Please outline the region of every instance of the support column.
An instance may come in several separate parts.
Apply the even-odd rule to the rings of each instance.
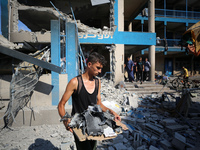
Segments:
[[[51,20],[51,63],[55,65],[60,66],[60,25],[58,20]],[[52,82],[51,83],[53,87],[52,92],[52,105],[58,105],[59,101],[59,74],[57,73],[52,71],[51,74],[51,78]]]
[[[155,0],[149,0],[148,5],[148,12],[149,10],[148,15],[149,13],[148,20],[148,28],[149,32],[155,33]],[[153,83],[155,80],[155,45],[151,45],[149,48],[149,58],[151,65],[150,75],[150,79]]]
[[[78,67],[78,61],[79,63],[78,58],[78,36],[76,32],[76,25],[73,23],[69,23],[68,21],[67,26],[67,44],[68,42],[67,47],[67,66],[68,82],[73,78],[78,75],[79,68]],[[71,97],[68,101],[68,105],[72,105],[72,100]]]
[[[132,22],[130,22],[128,27],[128,31],[131,32],[132,32]]]
[[[143,32],[144,20],[142,18],[141,23],[141,31]]]
[[[168,22],[164,21],[164,38],[167,39],[167,23]]]
[[[166,17],[166,0],[164,0],[164,17]]]
[[[1,31],[3,36],[8,39],[8,25],[9,27],[8,18],[9,20],[8,13],[9,12],[8,9],[9,4],[8,6],[8,0],[1,0]]]
[[[186,31],[188,28],[188,22],[186,22]]]
[[[124,80],[124,44],[116,44],[116,48],[114,54],[115,52],[115,68],[116,66],[115,71],[115,77],[114,81],[115,85],[119,83],[120,81]],[[117,31],[115,32],[120,31],[124,31],[124,0],[115,0],[114,10],[115,14],[115,25],[117,25]]]
[[[188,4],[187,0],[186,1],[186,20],[188,17]]]

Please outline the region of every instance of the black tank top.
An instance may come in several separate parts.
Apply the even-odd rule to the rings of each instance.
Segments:
[[[92,94],[88,93],[88,92],[85,87],[83,81],[82,77],[81,75],[77,76],[78,84],[77,90],[72,94],[72,111],[71,115],[74,115],[76,113],[81,113],[85,111],[85,109],[86,111],[89,105],[93,105],[97,104],[97,97],[99,86],[99,80],[97,78],[93,78],[95,79],[95,89],[93,93]]]

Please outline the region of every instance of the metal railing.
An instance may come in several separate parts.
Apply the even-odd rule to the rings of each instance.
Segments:
[[[195,19],[200,19],[200,12],[192,11],[188,11],[176,10],[164,9],[160,9],[156,8],[155,11],[155,16],[158,17],[165,17],[180,18]],[[140,15],[144,16],[148,16],[148,8],[145,8]]]
[[[181,40],[179,39],[166,39],[167,43],[167,45],[171,47],[172,46],[181,46],[180,43]],[[164,46],[164,39],[156,39],[156,46]]]
[[[180,18],[185,18],[196,19],[200,19],[200,12],[190,11],[175,10],[163,9],[155,9],[155,16],[167,17]]]

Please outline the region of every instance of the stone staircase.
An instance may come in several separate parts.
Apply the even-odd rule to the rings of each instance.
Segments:
[[[158,84],[154,82],[146,81],[148,82],[143,82],[142,84],[139,82],[132,82],[134,83],[129,82],[125,82],[126,87],[125,87],[127,91],[128,91],[138,94],[153,94],[160,93],[158,94],[165,92],[171,93],[175,93],[176,91],[177,90],[173,90],[166,86],[160,85],[162,84]]]

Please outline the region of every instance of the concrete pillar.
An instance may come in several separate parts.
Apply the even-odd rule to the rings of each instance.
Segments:
[[[10,1],[9,12],[9,25],[10,23],[9,28],[10,32],[18,32],[18,23],[19,17],[18,10],[19,4],[15,1]]]
[[[116,60],[115,67],[116,67],[115,72],[115,85],[119,83],[120,81],[124,80],[124,44],[116,44],[115,55],[115,62]],[[117,19],[118,19],[118,31],[124,31],[124,0],[116,0],[115,3],[118,2],[118,9],[119,10],[115,9],[115,14],[116,12],[117,10],[118,12],[118,18],[114,18]]]
[[[149,32],[155,33],[155,0],[149,0],[148,5],[148,12],[149,10],[148,15],[149,13],[148,18],[148,28]],[[150,76],[150,80],[154,82],[155,78],[155,45],[151,45],[149,48],[149,58],[151,65]]]
[[[68,45],[67,46],[67,66],[68,72],[67,70],[68,77],[68,81],[69,81],[73,78],[78,75],[78,70],[79,72],[78,65],[78,38],[76,32],[76,27],[74,23],[67,23],[67,32],[66,30],[67,37],[67,41]],[[71,97],[68,101],[68,105],[72,105],[72,100]]]
[[[132,32],[132,22],[130,22],[128,27],[128,31],[131,32]]]
[[[186,0],[186,18],[188,18],[188,0]]]
[[[51,63],[58,66],[60,65],[60,22],[57,20],[51,20]],[[59,101],[59,74],[55,72],[52,71],[51,74],[51,78],[52,80],[51,85],[53,86],[52,93],[52,105],[58,105]]]
[[[0,2],[1,4],[1,31],[3,36],[8,39],[8,26],[9,24],[8,17],[9,19],[8,15],[9,17],[8,13],[9,15],[8,11],[9,13],[8,8],[9,4],[8,6],[8,0],[3,0]]]
[[[119,83],[120,81],[124,80],[124,45],[122,44],[116,44],[115,55],[115,61],[116,59],[115,66],[115,85]]]

